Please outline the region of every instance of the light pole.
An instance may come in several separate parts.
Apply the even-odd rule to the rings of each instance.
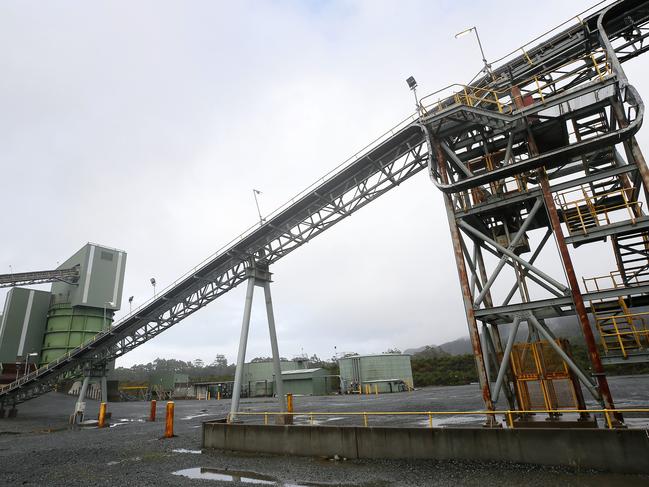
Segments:
[[[109,301],[104,303],[103,312],[103,320],[102,329],[104,329],[104,330],[109,328],[106,323],[106,313],[107,307],[111,307],[111,308],[115,306],[114,302]]]
[[[257,209],[260,222],[260,225],[264,225],[263,224],[265,220],[262,216],[260,210],[260,208],[258,202],[257,195],[262,193],[261,191],[254,189],[253,190],[253,195],[255,200],[256,206]]]
[[[413,91],[413,92],[415,99],[416,104],[417,114],[420,115],[420,107],[416,91],[417,83],[414,77],[412,76],[411,76],[406,79],[406,81],[411,91]]]
[[[153,288],[153,295],[155,298],[156,294],[156,279],[152,277],[150,280],[150,282]]]
[[[132,312],[132,304],[134,297],[135,296],[130,296],[128,300],[129,304],[129,314],[133,313]]]
[[[480,50],[482,56],[482,60],[484,64],[484,71],[489,74],[492,74],[491,66],[486,59],[486,58],[480,38],[476,27],[474,26],[457,33],[455,36],[456,39],[461,37],[473,31],[475,34]]]

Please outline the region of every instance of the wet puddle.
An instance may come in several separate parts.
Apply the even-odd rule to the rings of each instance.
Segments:
[[[302,483],[287,482],[281,481],[273,477],[252,472],[243,471],[225,470],[210,468],[198,467],[175,471],[173,474],[193,479],[214,480],[225,482],[237,482],[261,485],[272,485],[284,487],[333,487],[334,485],[338,487],[354,487],[354,484],[326,484],[306,482]]]

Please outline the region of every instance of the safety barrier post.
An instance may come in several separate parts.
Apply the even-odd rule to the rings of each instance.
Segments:
[[[208,389],[207,396],[207,400],[210,400],[211,398],[211,394],[209,390]]]
[[[107,404],[105,402],[101,402],[100,404],[98,420],[98,428],[102,428],[105,427],[105,423],[106,411]]]
[[[367,414],[365,411],[363,414],[364,424],[364,426],[367,427],[368,425],[368,419]]]
[[[174,406],[175,406],[173,401],[168,401],[166,405],[166,414],[165,431],[164,438],[170,438],[174,436]]]
[[[268,414],[266,411],[264,414],[264,425],[268,425]]]
[[[151,422],[155,422],[156,418],[156,414],[157,406],[156,400],[151,400],[150,407],[149,421]]]
[[[513,429],[514,427],[513,419],[511,411],[507,411],[507,419],[509,427]]]
[[[217,391],[217,400],[220,400],[221,399],[221,395],[220,391]]]
[[[291,394],[286,394],[286,398],[287,410],[288,413],[293,413],[293,395]]]
[[[361,385],[359,382],[358,389],[358,394],[360,395],[362,394],[362,390]]]
[[[604,412],[608,428],[610,429],[614,429],[613,428],[612,422],[610,417],[609,412],[606,408],[604,411]]]
[[[433,426],[433,420],[432,413],[429,412],[428,415],[429,423],[429,427],[432,428]]]
[[[375,395],[378,395],[379,393],[378,388],[378,384],[376,384],[375,383],[374,388]]]

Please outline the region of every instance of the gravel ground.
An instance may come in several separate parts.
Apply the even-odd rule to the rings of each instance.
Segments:
[[[415,461],[378,461],[248,455],[209,451],[200,453],[201,422],[222,417],[228,412],[229,401],[176,401],[175,438],[163,439],[163,404],[158,407],[159,422],[147,423],[148,402],[110,403],[111,427],[100,430],[96,428],[69,429],[66,418],[72,410],[75,399],[62,394],[51,393],[20,406],[17,418],[0,420],[0,485],[77,486],[86,485],[181,486],[188,485],[225,486],[265,484],[286,486],[350,486],[367,487],[400,486],[557,485],[574,486],[649,485],[649,477],[573,471],[565,469],[491,463]],[[296,410],[375,410],[480,409],[476,386],[455,387],[427,388],[411,393],[362,398],[354,397],[296,398]],[[625,390],[628,406],[649,403],[649,382],[646,377],[612,379],[612,388],[619,397]],[[255,410],[273,409],[272,400],[242,400],[242,409]],[[190,478],[173,474],[184,469],[214,469],[203,474],[218,480]],[[95,401],[87,401],[88,417],[96,417],[98,405]]]

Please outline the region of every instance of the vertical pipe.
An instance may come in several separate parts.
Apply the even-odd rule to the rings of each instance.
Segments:
[[[175,406],[173,401],[168,401],[166,405],[165,431],[164,438],[172,438],[174,435],[174,406]]]
[[[477,371],[483,399],[487,410],[494,410],[494,407],[488,382],[479,334],[478,327],[473,306],[472,297],[470,291],[470,285],[463,258],[459,231],[455,217],[451,200],[451,196],[443,194],[447,216],[460,284],[462,291],[463,299]],[[437,141],[432,140],[440,173],[445,184],[449,183],[446,171],[445,158],[443,150]]]
[[[269,281],[264,281],[264,290],[266,307],[269,330],[273,361],[273,366],[275,377],[275,391],[279,405],[281,411],[286,411],[286,406],[285,397],[283,391],[283,382],[281,372],[280,356],[279,354],[276,330],[274,314]]]
[[[243,370],[246,352],[251,312],[255,283],[255,279],[251,276],[248,280],[247,292],[245,300],[244,311],[237,360],[237,364],[235,374],[235,379],[233,387],[232,396],[231,409],[229,417],[229,422],[236,421],[236,413],[238,412],[243,374]]]

